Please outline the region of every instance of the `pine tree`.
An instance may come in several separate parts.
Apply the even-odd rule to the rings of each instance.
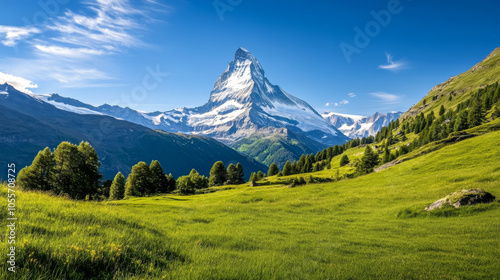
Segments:
[[[255,182],[258,180],[257,175],[255,172],[252,172],[249,180],[250,183]]]
[[[283,172],[282,172],[284,176],[288,176],[292,174],[292,170],[290,169],[292,169],[291,165],[289,161],[286,161],[286,162],[283,168]]]
[[[116,176],[115,176],[110,189],[110,194],[109,199],[112,200],[117,200],[122,199],[124,198],[125,188],[125,178],[122,174],[121,172],[118,172]]]
[[[257,176],[257,180],[259,180],[265,177],[266,176],[262,171],[258,171]]]
[[[238,172],[238,171],[235,165],[231,163],[228,167],[227,170],[227,184],[232,184],[230,185],[238,184],[239,179]]]
[[[208,186],[208,179],[204,176],[200,175],[195,169],[192,169],[189,175],[188,174],[189,179],[192,183],[192,186],[197,189],[207,188]]]
[[[371,173],[376,165],[379,163],[379,156],[372,150],[370,146],[367,146],[365,150],[364,154],[359,165],[357,169],[358,173],[363,174]]]
[[[464,110],[459,113],[454,126],[454,131],[461,131],[467,129],[468,127],[467,118],[468,120],[468,112],[465,110]]]
[[[52,185],[53,186],[52,190],[57,194],[68,194],[71,198],[83,199],[81,192],[81,186],[84,184],[83,179],[80,175],[79,167],[81,166],[83,161],[81,153],[79,153],[77,146],[67,142],[61,142],[54,152],[54,158],[56,162],[55,173]]]
[[[277,165],[274,163],[272,163],[269,168],[268,172],[268,176],[273,176],[278,174],[279,173],[279,169]]]
[[[446,111],[444,107],[444,105],[441,105],[439,112],[439,116],[443,116],[444,115]]]
[[[291,174],[296,174],[298,173],[297,168],[297,163],[295,160],[291,165]]]
[[[99,182],[102,177],[99,171],[101,164],[99,160],[98,155],[94,148],[87,142],[82,141],[78,147],[78,151],[81,156],[81,160],[78,168],[75,172],[75,176],[79,177],[79,192],[77,195],[78,198],[82,199],[87,196],[91,196],[97,193],[99,188]]]
[[[297,163],[297,173],[302,173],[304,165],[305,165],[306,161],[306,157],[307,156],[303,155],[299,158],[299,161]],[[329,149],[330,151],[330,148]]]
[[[320,171],[320,167],[319,163],[315,163],[317,164],[314,164],[312,172],[316,172]]]
[[[312,166],[310,162],[306,161],[306,162],[303,167],[301,171],[301,173],[308,173],[312,171]]]
[[[167,181],[167,192],[169,193],[175,190],[176,186],[176,181],[172,174],[170,172],[170,174],[165,176]]]
[[[386,146],[384,150],[383,158],[382,159],[382,163],[386,163],[391,161],[391,155],[389,150],[387,146]]]
[[[349,164],[350,161],[347,155],[343,155],[340,161],[340,166],[344,166],[348,164]]]
[[[475,99],[472,105],[471,111],[469,112],[468,119],[468,124],[470,128],[480,125],[484,120],[485,116],[482,105],[480,101],[480,99],[476,98],[478,99]]]
[[[153,160],[150,165],[151,179],[151,188],[150,193],[165,193],[169,192],[169,186],[167,178],[161,165],[158,160]]]
[[[31,189],[47,191],[52,189],[52,184],[55,168],[55,162],[54,155],[47,146],[45,149],[39,152],[33,161],[31,166],[26,167],[22,169],[19,173],[17,177],[17,184],[22,186],[27,189]]]
[[[242,165],[238,162],[236,166],[237,170],[237,175],[238,173],[237,179],[238,177],[237,181],[237,184],[241,184],[245,183],[244,174],[244,170]]]
[[[134,196],[141,197],[139,196],[144,196],[148,195],[151,189],[151,174],[150,169],[147,163],[141,161],[137,164],[133,166],[131,172],[127,178],[125,188],[125,197]]]
[[[328,162],[326,166],[327,169],[331,169],[331,162]]]
[[[224,184],[227,180],[227,176],[225,167],[222,161],[219,161],[215,162],[210,171],[209,184],[210,187],[215,186],[220,186]]]

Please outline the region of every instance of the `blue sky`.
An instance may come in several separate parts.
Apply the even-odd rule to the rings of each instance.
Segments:
[[[469,69],[500,45],[500,3],[496,1],[423,1],[419,0],[361,1],[357,0],[311,1],[212,0],[208,1],[161,0],[43,0],[27,4],[23,1],[3,0],[0,24],[0,78],[37,93],[57,93],[95,105],[106,103],[127,106],[144,111],[162,111],[174,108],[199,106],[206,102],[216,80],[232,59],[237,48],[243,46],[259,59],[270,81],[292,94],[307,101],[320,112],[324,111],[368,115],[375,112],[404,111],[417,102],[435,85]]]

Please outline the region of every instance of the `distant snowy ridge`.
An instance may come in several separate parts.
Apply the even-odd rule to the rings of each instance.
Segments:
[[[377,112],[371,116],[366,116],[352,115],[329,112],[322,113],[322,116],[343,133],[347,136],[351,138],[359,138],[371,136],[375,136],[378,131],[383,127],[388,125],[392,121],[394,121],[400,117],[403,113],[401,112],[393,112],[382,114]]]

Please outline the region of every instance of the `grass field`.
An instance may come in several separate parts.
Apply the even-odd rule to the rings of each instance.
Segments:
[[[103,203],[74,201],[33,192],[17,192],[19,226],[17,230],[16,255],[19,267],[15,278],[7,272],[5,263],[0,275],[1,279],[123,279],[419,279],[498,279],[500,274],[500,147],[500,132],[493,132],[451,145],[376,173],[349,180],[290,188],[280,185],[250,187],[246,185],[202,195],[186,196],[170,195]],[[480,187],[498,197],[492,204],[444,210],[430,213],[423,211],[424,206],[456,190]],[[6,229],[2,233],[2,256],[6,257]],[[0,211],[3,221],[7,216],[6,211]],[[0,195],[7,197],[4,185]]]

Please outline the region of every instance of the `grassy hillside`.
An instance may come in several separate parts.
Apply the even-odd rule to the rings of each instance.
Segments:
[[[288,160],[292,161],[298,159],[301,155],[306,154],[314,153],[327,147],[326,146],[307,137],[289,131],[285,134],[257,135],[241,140],[233,144],[231,147],[239,152],[268,166],[275,162],[281,169]]]
[[[472,93],[479,89],[497,82],[500,82],[500,46],[491,53],[482,61],[467,71],[455,77],[451,77],[448,81],[436,86],[418,103],[409,109],[406,113],[402,115],[402,119],[408,116],[414,116],[422,112],[426,113],[432,111],[437,114],[441,105],[448,109],[455,109],[458,104],[469,98]]]
[[[33,192],[18,192],[18,209],[19,219],[17,256],[20,264],[16,279],[83,279],[96,278],[163,279],[494,279],[500,275],[500,218],[500,184],[500,146],[496,145],[500,132],[490,132],[443,148],[376,173],[349,180],[291,188],[279,185],[255,187],[241,186],[228,190],[193,196],[164,196],[132,199],[111,203],[76,202]],[[498,197],[492,204],[426,213],[422,207],[456,190],[480,187]],[[1,269],[0,278],[10,279],[6,269]],[[6,257],[6,246],[2,246],[2,256]],[[4,229],[1,242],[7,241]],[[4,186],[0,195],[6,196]],[[2,211],[3,221],[7,214]]]

